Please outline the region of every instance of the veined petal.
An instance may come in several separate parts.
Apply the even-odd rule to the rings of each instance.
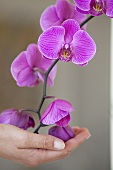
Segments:
[[[42,122],[42,120],[46,117],[53,107],[54,106],[54,102],[50,103],[49,105],[44,112],[41,117],[40,121]]]
[[[20,120],[21,116],[19,112],[18,111],[17,109],[16,111],[12,112],[11,116],[10,117],[10,124],[16,126],[18,126],[18,124]]]
[[[113,0],[106,0],[105,4],[106,2],[106,15],[111,18],[113,18]]]
[[[35,44],[30,44],[27,49],[26,54],[26,58],[28,63],[31,68],[38,67],[40,64],[42,60],[42,55],[38,49],[38,46]]]
[[[21,71],[27,67],[28,67],[28,64],[26,58],[26,52],[21,52],[14,60],[11,65],[11,72],[14,79],[17,80],[18,75]]]
[[[67,115],[71,114],[69,112],[73,111],[73,109],[72,105],[68,102],[66,102],[62,100],[56,99],[58,100],[56,100],[50,104],[49,105],[45,111],[44,112],[42,116],[40,121],[44,124],[48,125],[53,124],[55,124],[57,122],[62,126],[66,126],[67,124],[70,120],[70,116],[66,117]],[[65,118],[67,119],[62,119],[64,118],[67,117]],[[60,122],[58,121],[63,120]]]
[[[72,105],[68,102],[64,100],[58,99],[54,101],[56,106],[57,107],[61,110],[70,112],[74,111],[74,109]]]
[[[70,114],[69,114],[60,120],[55,123],[59,126],[63,126],[61,127],[66,126],[67,126],[70,121],[71,117],[70,118]]]
[[[77,11],[83,15],[84,14],[90,14],[90,10],[86,11],[82,10],[76,6],[76,11]]]
[[[70,43],[73,39],[73,35],[79,30],[80,30],[80,26],[79,26],[78,22],[73,19],[71,19],[64,21],[62,24],[62,25],[65,29],[65,39],[66,43]]]
[[[62,48],[62,44],[64,43],[64,37],[65,31],[63,27],[61,26],[54,26],[48,29],[40,35],[39,39],[38,40],[38,45],[39,49],[44,56],[49,59],[56,59],[58,58],[58,54],[61,48]]]
[[[89,35],[87,32],[80,30],[77,32],[76,32],[73,38],[72,45],[73,52],[72,53],[72,62],[76,64],[82,64],[86,63],[91,60],[94,56],[96,52],[96,45],[94,41]]]
[[[24,113],[18,113],[20,114],[20,118],[18,122],[18,127],[26,130],[27,128],[26,129],[27,125],[28,121],[29,121],[29,117],[26,113],[22,112]]]
[[[77,7],[84,11],[89,11],[90,9],[90,4],[91,0],[74,0]]]
[[[66,0],[57,0],[56,4],[56,8],[57,14],[60,19],[61,20],[65,20],[71,18],[73,14],[74,10],[70,1]]]
[[[42,123],[47,125],[54,124],[59,121],[65,117],[70,113],[65,111],[60,110],[55,107],[52,107],[50,111],[46,116],[47,117],[41,118],[41,121]]]
[[[57,15],[56,8],[56,7],[52,5],[52,6],[49,7],[45,9],[41,16],[40,20],[40,24],[43,31],[47,29],[52,26],[57,25],[55,26],[60,25],[61,25],[61,21],[59,19]]]
[[[34,74],[34,72],[29,68],[27,68],[20,72],[19,76],[18,74],[17,85],[23,87],[21,86],[26,86],[31,87],[36,86],[38,83],[38,76]]]

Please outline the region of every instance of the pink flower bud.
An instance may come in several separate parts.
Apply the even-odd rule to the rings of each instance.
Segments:
[[[75,135],[75,134],[72,128],[69,126],[62,127],[58,126],[53,126],[55,127],[51,127],[48,132],[49,134],[56,137],[61,139],[65,142],[74,137]]]
[[[13,109],[8,109],[3,111],[0,115],[0,123],[3,124],[10,124],[18,127],[25,130],[30,127],[34,127],[35,126],[34,117],[33,119],[32,115],[25,111],[20,111],[16,109],[12,108]]]

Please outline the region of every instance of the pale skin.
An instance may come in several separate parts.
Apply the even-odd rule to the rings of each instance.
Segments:
[[[0,157],[20,163],[30,167],[34,167],[44,163],[62,159],[66,157],[73,151],[79,147],[83,142],[91,136],[91,135],[88,130],[89,129],[84,128],[74,127],[73,128],[75,132],[75,137],[69,140],[65,143],[61,140],[55,137],[49,135],[35,134],[31,132],[23,130],[11,125],[8,125],[0,124]],[[58,148],[59,145],[59,150]]]

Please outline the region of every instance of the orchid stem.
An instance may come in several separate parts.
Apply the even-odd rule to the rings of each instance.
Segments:
[[[49,74],[52,69],[56,64],[59,60],[60,59],[56,59],[50,67],[45,74],[44,84],[43,89],[43,96],[46,96],[46,91],[47,83],[47,79]]]
[[[85,20],[80,24],[80,28],[83,26],[93,18],[95,17],[93,16],[89,16],[89,17],[85,19],[87,20]]]
[[[41,101],[39,105],[38,110],[36,110],[37,115],[38,113],[39,119],[39,121],[41,117],[40,112],[41,109],[45,100],[47,97],[46,95],[47,83],[48,76],[53,67],[54,67],[59,60],[60,59],[56,59],[46,72],[45,75],[43,89],[43,95]]]
[[[37,129],[33,132],[36,133],[38,134],[39,129],[42,127],[41,124],[36,128]]]

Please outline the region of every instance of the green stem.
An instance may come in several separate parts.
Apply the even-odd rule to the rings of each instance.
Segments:
[[[80,24],[80,28],[83,26],[93,18],[95,17],[93,16],[89,16],[89,17],[85,19],[87,20],[85,20]]]

